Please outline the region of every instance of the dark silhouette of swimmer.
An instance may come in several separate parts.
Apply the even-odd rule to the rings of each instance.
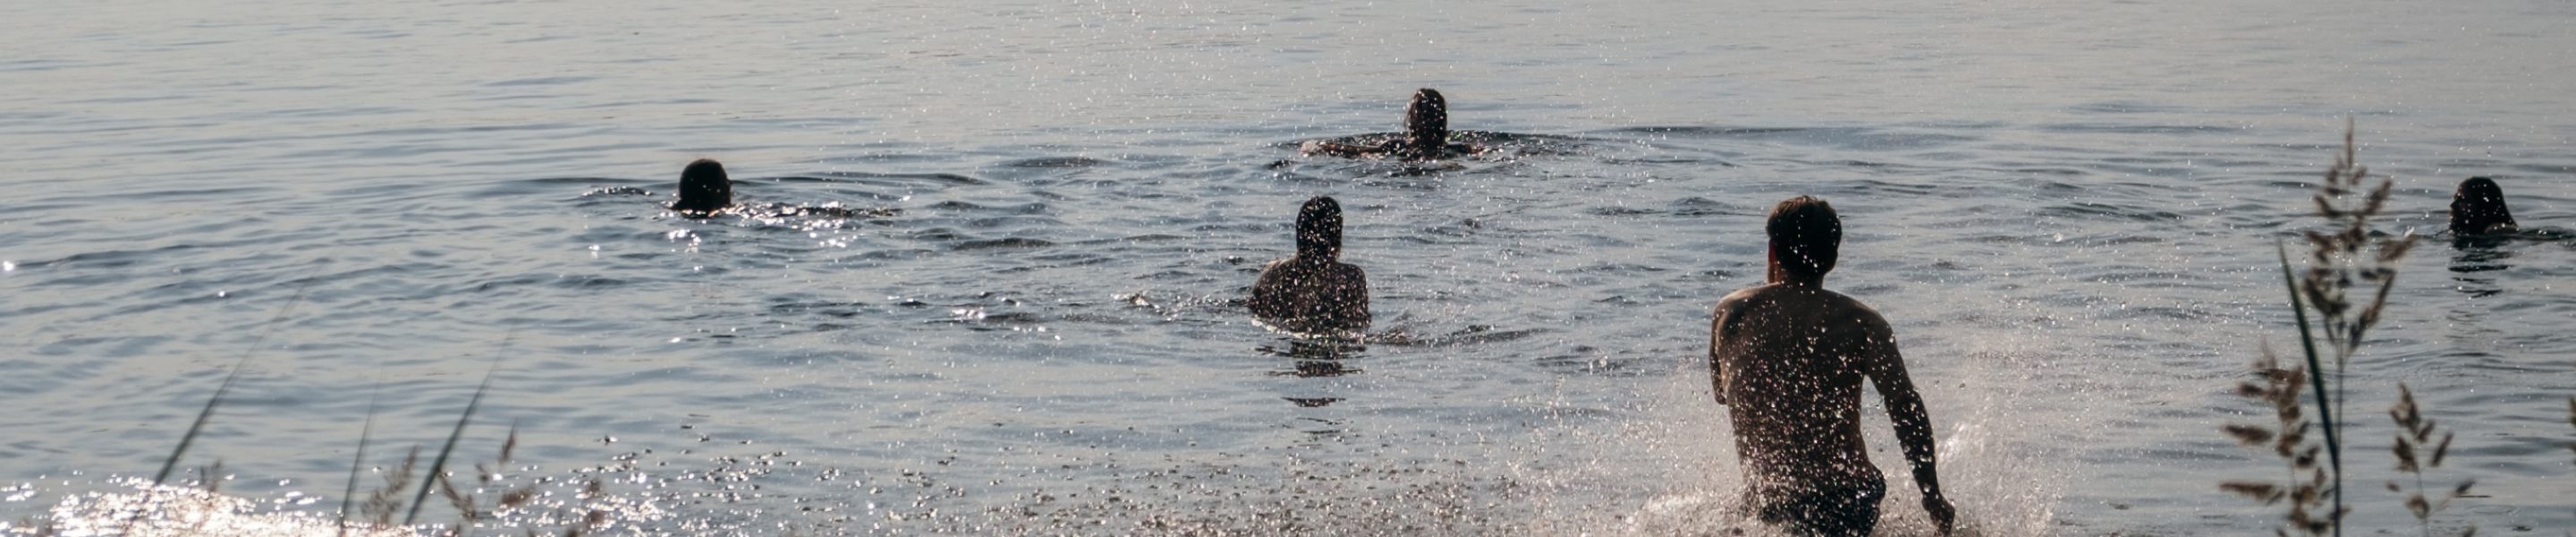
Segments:
[[[2450,231],[2456,235],[2471,235],[2510,232],[2518,230],[2518,225],[2511,216],[2500,188],[2495,181],[2486,177],[2473,177],[2463,181],[2458,187],[2450,206]]]
[[[1358,266],[1338,262],[1342,235],[1342,214],[1335,199],[1318,195],[1303,204],[1296,220],[1297,255],[1269,263],[1254,284],[1249,305],[1255,315],[1272,326],[1297,334],[1326,334],[1354,338],[1368,327],[1371,320],[1365,274]]]
[[[671,210],[687,213],[715,213],[733,205],[729,179],[721,163],[711,159],[699,159],[691,163],[684,169],[679,186],[679,200],[671,205]]]
[[[1911,383],[1889,324],[1873,309],[1852,298],[1823,288],[1823,278],[1835,265],[1841,232],[1838,216],[1824,200],[1803,196],[1780,202],[1770,214],[1766,229],[1769,238],[1768,283],[1739,290],[1723,298],[1714,308],[1709,352],[1716,402],[1729,407],[1746,486],[1745,505],[1759,520],[1788,526],[1795,534],[1866,536],[1875,527],[1885,490],[1884,475],[1867,459],[1861,427],[1861,387],[1864,379],[1877,385],[1930,516],[1945,536],[1952,529],[1956,510],[1940,491],[1935,469],[1934,435],[1922,398]]]
[[[1301,149],[1305,154],[1347,157],[1391,157],[1414,161],[1437,160],[1454,154],[1473,153],[1475,148],[1467,144],[1450,144],[1446,99],[1436,90],[1429,88],[1418,89],[1406,109],[1405,132],[1402,137],[1386,140],[1374,145],[1353,144],[1320,140],[1307,142]]]

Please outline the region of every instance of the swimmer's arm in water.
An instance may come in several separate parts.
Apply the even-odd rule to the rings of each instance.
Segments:
[[[1301,145],[1301,153],[1310,156],[1318,155],[1351,158],[1374,156],[1384,153],[1385,147],[1352,144],[1323,140],[1308,140]]]
[[[1910,380],[1890,327],[1883,318],[1864,309],[1869,339],[1862,357],[1864,370],[1880,392],[1907,461],[1923,498],[1923,504],[1943,536],[1952,532],[1956,509],[1941,492],[1937,477],[1934,433],[1922,397]]]

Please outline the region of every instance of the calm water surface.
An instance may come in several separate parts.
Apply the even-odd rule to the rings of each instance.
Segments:
[[[0,431],[0,513],[12,524],[155,469],[236,359],[251,362],[188,462],[223,462],[224,491],[273,511],[332,513],[371,401],[379,406],[370,466],[443,438],[487,369],[500,365],[461,456],[488,462],[513,423],[520,441],[503,481],[560,486],[603,475],[631,533],[1695,534],[1721,531],[1736,473],[1729,430],[1705,390],[1707,306],[1761,276],[1761,212],[1791,194],[1827,196],[1846,218],[1845,260],[1828,284],[1878,306],[1895,324],[1938,427],[1943,477],[1969,525],[1984,535],[2221,534],[2267,532],[2277,513],[2216,492],[2219,480],[2281,476],[2277,461],[2229,442],[2216,427],[2269,418],[2228,392],[2264,340],[2289,341],[2271,244],[2314,225],[2306,198],[2352,115],[2366,164],[2398,181],[2391,230],[2437,233],[2451,184],[2474,174],[2499,178],[2526,227],[2576,228],[2576,4],[2558,1],[2427,2],[1659,2],[1533,3],[981,2],[963,6],[805,2],[184,2],[0,3],[0,167],[11,208],[0,219]],[[2460,439],[2433,482],[2480,482],[2439,520],[2504,535],[2576,528],[2565,397],[2576,392],[2576,243],[2535,240],[2458,251],[2437,240],[2405,259],[2388,320],[2352,368],[2356,526],[2404,529],[2381,414],[2402,379]],[[1380,327],[1411,339],[1325,353],[1252,326],[1239,301],[1263,261],[1290,253],[1289,220],[1302,199],[1334,194],[1348,211],[1347,259],[1370,270]],[[1513,156],[1467,159],[1433,172],[1294,156],[1297,140],[1391,130],[1415,87],[1447,92],[1456,128],[1516,133]],[[899,209],[860,219],[764,214],[691,221],[659,211],[682,164],[700,156],[728,162],[748,203]],[[1915,498],[1899,493],[1883,534],[1925,530]],[[1883,414],[1867,422],[1879,465],[1903,476]]]

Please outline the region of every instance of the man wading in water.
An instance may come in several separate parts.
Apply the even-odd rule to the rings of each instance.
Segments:
[[[1343,216],[1336,199],[1318,195],[1302,205],[1295,222],[1297,254],[1271,263],[1258,276],[1248,305],[1256,316],[1273,327],[1299,334],[1333,335],[1353,339],[1359,338],[1371,324],[1365,273],[1360,267],[1338,261],[1342,243]]]
[[[1744,504],[1762,521],[1784,525],[1798,534],[1863,537],[1875,527],[1885,489],[1884,476],[1867,458],[1860,425],[1861,385],[1864,379],[1874,382],[1883,399],[1928,512],[1943,535],[1953,529],[1954,507],[1941,493],[1936,476],[1933,432],[1921,397],[1910,382],[1889,325],[1878,313],[1855,299],[1823,288],[1823,277],[1834,267],[1841,233],[1838,216],[1824,200],[1803,196],[1780,202],[1769,215],[1768,283],[1728,294],[1714,307],[1710,355],[1716,401],[1729,407],[1746,486]]]

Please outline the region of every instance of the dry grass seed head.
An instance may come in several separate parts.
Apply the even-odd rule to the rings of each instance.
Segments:
[[[2418,467],[2413,444],[2400,434],[2393,444],[2392,450],[2397,462],[2396,471],[2411,473],[2421,471]]]
[[[2232,481],[2221,484],[2222,490],[2250,498],[2261,502],[2267,506],[2275,504],[2285,497],[2284,491],[2277,485],[2271,483],[2240,481]]]
[[[525,504],[535,497],[534,485],[530,485],[504,493],[498,502],[498,508],[503,509],[515,508]]]
[[[2251,446],[2258,446],[2266,444],[2275,438],[2273,431],[2257,426],[2232,424],[2222,427],[2225,432],[2236,439],[2240,444]]]
[[[385,474],[385,486],[371,493],[369,499],[362,508],[362,513],[377,526],[388,526],[392,524],[392,517],[404,506],[400,496],[401,492],[409,487],[412,476],[418,464],[421,447],[416,444],[408,453],[400,465]]]

